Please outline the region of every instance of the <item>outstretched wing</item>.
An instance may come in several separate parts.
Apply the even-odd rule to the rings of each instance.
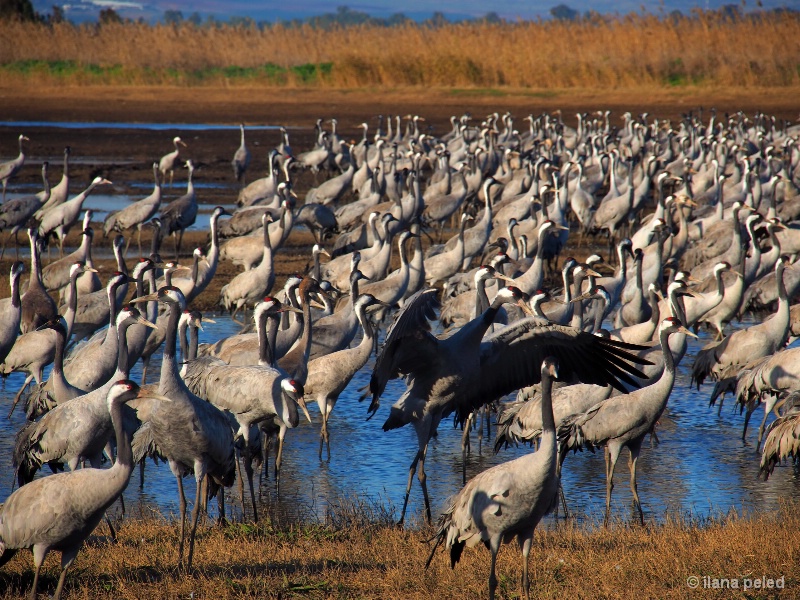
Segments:
[[[402,375],[431,369],[438,361],[438,339],[430,333],[430,320],[436,319],[435,309],[439,306],[436,288],[429,288],[420,291],[409,298],[406,304],[396,317],[388,331],[383,345],[376,361],[370,381],[369,388],[372,395],[372,400],[368,412],[373,415],[379,405],[379,399],[385,389],[387,382]]]
[[[634,387],[640,387],[634,377],[645,379],[644,375],[632,363],[644,365],[652,363],[631,353],[643,347],[600,337],[569,327],[554,325],[543,325],[539,319],[528,318],[516,322],[487,338],[481,345],[480,372],[466,394],[457,403],[458,419],[462,424],[472,410],[520,388],[540,382],[540,366],[545,357],[552,356],[558,359],[559,367],[559,378],[569,381],[577,381],[604,386],[610,385],[624,392],[622,382]]]

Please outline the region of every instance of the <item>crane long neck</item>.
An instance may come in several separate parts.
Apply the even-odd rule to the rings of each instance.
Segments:
[[[67,309],[64,315],[66,323],[66,340],[70,339],[76,313],[77,309],[77,282],[78,274],[77,272],[70,275],[67,305]]]
[[[123,472],[121,480],[121,488],[120,493],[126,488],[130,478],[130,474],[133,470],[133,461],[130,435],[123,425],[123,404],[120,400],[116,399],[111,403],[110,410],[111,418],[117,444],[117,453],[116,460],[112,468]],[[124,342],[121,346],[125,346]]]
[[[196,325],[192,325],[189,329],[189,341],[188,346],[187,357],[183,360],[193,360],[197,358],[199,343],[199,337],[198,328]]]
[[[20,288],[19,283],[20,275],[17,271],[17,273],[11,275],[11,303],[14,309],[20,309],[21,305],[20,292]]]
[[[188,319],[183,319],[179,321],[178,330],[178,335],[180,343],[181,352],[182,360],[185,362],[189,360],[188,356],[189,354],[189,344],[187,334],[187,330],[189,326]]]
[[[127,341],[127,333],[129,325],[128,321],[123,321],[117,332],[118,338],[118,358],[116,380],[121,379],[128,379],[130,368],[129,363]]]
[[[52,371],[54,375],[63,376],[63,362],[65,343],[65,336],[57,331],[56,333],[55,348],[53,368]]]
[[[671,376],[674,380],[675,374],[675,363],[673,355],[669,345],[669,340],[670,334],[669,330],[661,330],[659,337],[664,360],[664,375]]]
[[[178,303],[169,302],[166,330],[165,343],[162,359],[161,379],[159,389],[159,393],[164,393],[174,382],[179,380],[176,358],[177,340],[177,331],[181,313],[181,309]]]
[[[273,365],[272,349],[270,345],[267,328],[268,319],[266,314],[260,314],[256,326],[258,339],[259,357],[259,364],[264,366]],[[277,328],[275,334],[277,337]]]
[[[541,391],[542,443],[543,447],[549,448],[551,443],[553,447],[553,452],[555,449],[555,442],[556,432],[552,401],[552,388],[553,382],[551,376],[543,376],[541,383],[542,393]],[[545,436],[553,440],[546,446],[544,446]]]

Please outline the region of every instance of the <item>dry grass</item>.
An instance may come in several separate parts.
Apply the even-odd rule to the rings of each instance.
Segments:
[[[67,577],[68,598],[242,598],[246,597],[375,598],[485,598],[489,556],[484,547],[466,550],[456,570],[450,570],[447,555],[438,553],[427,572],[423,569],[431,530],[399,530],[386,524],[389,512],[361,505],[357,502],[342,510],[350,516],[337,522],[350,525],[321,525],[231,524],[226,527],[202,527],[197,541],[194,572],[188,575],[176,572],[178,527],[158,515],[123,521],[116,546],[100,540],[85,547]],[[730,516],[701,523],[677,519],[644,528],[617,523],[608,530],[581,525],[549,523],[535,538],[531,561],[532,595],[538,598],[679,598],[693,595],[686,583],[688,576],[727,578],[742,578],[784,577],[784,597],[797,597],[800,575],[800,504],[788,501],[778,513],[744,518]],[[13,559],[0,573],[0,598],[15,598],[26,592],[33,581],[31,554],[25,551]],[[499,598],[519,598],[520,555],[515,543],[502,548],[498,563]],[[43,583],[52,591],[57,577],[57,557],[47,559]],[[768,594],[751,592],[749,597],[775,597],[775,589]],[[744,597],[738,591],[714,597]]]
[[[800,18],[795,14],[765,14],[732,20],[715,13],[699,13],[675,19],[632,15],[615,19],[572,22],[464,23],[435,28],[413,25],[392,28],[356,27],[329,30],[275,26],[270,28],[172,26],[133,23],[76,26],[66,23],[52,25],[0,22],[0,38],[14,42],[0,45],[0,71],[4,80],[70,83],[205,85],[213,84],[343,88],[423,86],[427,87],[543,89],[586,88],[604,89],[679,86],[791,86],[800,83]]]

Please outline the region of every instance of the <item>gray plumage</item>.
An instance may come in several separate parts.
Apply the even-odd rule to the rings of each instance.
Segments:
[[[3,189],[3,202],[5,202],[6,188],[9,180],[15,176],[20,171],[24,164],[25,160],[25,155],[23,145],[23,141],[30,141],[29,138],[21,134],[18,137],[18,141],[19,153],[17,157],[11,160],[0,163],[0,181],[2,181]]]
[[[496,560],[501,544],[516,538],[522,552],[522,586],[525,599],[529,598],[528,560],[535,528],[544,516],[555,508],[559,484],[557,469],[556,432],[554,423],[551,392],[553,379],[558,376],[558,361],[551,356],[541,362],[540,375],[542,383],[541,417],[543,425],[542,439],[539,451],[493,467],[475,476],[449,503],[448,508],[441,517],[434,547],[426,564],[428,566],[438,545],[444,542],[450,554],[451,568],[458,562],[465,546],[472,547],[482,542],[487,546],[491,554],[491,563],[488,583],[490,600],[494,599],[498,582],[495,572]]]
[[[720,342],[711,342],[698,353],[692,368],[692,382],[696,382],[699,387],[708,376],[718,382],[727,378],[735,377],[738,368],[748,362],[761,357],[770,355],[782,348],[788,338],[790,309],[789,302],[783,282],[784,262],[780,258],[776,264],[776,274],[779,290],[779,305],[777,310],[769,319],[745,329],[733,332]]]
[[[51,235],[55,235],[59,243],[60,255],[63,256],[63,247],[65,239],[69,231],[78,220],[84,202],[97,186],[111,183],[112,182],[99,176],[94,178],[86,189],[75,197],[47,211],[42,217],[39,227],[39,236],[46,240]]]
[[[299,425],[298,404],[310,422],[303,395],[303,387],[292,379],[283,371],[270,364],[266,330],[267,312],[272,307],[269,300],[259,305],[256,317],[260,346],[260,359],[258,365],[232,366],[213,356],[203,356],[190,361],[186,364],[183,378],[188,389],[199,397],[232,414],[238,426],[235,437],[244,439],[245,464],[255,520],[258,516],[254,493],[250,451],[253,426],[266,421],[276,422],[279,427],[293,428]]]
[[[37,220],[41,220],[43,214],[53,207],[61,204],[68,199],[70,179],[69,170],[69,159],[71,152],[71,148],[67,145],[64,150],[63,168],[62,177],[58,184],[49,189],[49,195],[43,191],[37,194],[42,205],[34,216]]]
[[[457,420],[462,424],[472,411],[512,391],[537,382],[540,370],[533,368],[546,356],[556,356],[569,381],[574,376],[584,382],[621,387],[620,381],[633,384],[629,373],[640,376],[640,372],[625,361],[642,362],[624,350],[639,348],[585,334],[570,328],[545,325],[538,319],[522,319],[483,340],[484,335],[493,322],[501,306],[508,303],[523,304],[522,293],[515,287],[500,290],[487,310],[445,339],[434,337],[429,330],[428,319],[435,318],[434,308],[438,305],[435,289],[426,289],[412,296],[395,318],[376,362],[370,382],[372,398],[369,413],[377,412],[380,397],[390,379],[405,376],[409,388],[394,405],[383,427],[385,431],[413,423],[419,442],[419,448],[411,467],[401,521],[405,513],[413,474],[416,470],[423,490],[428,520],[430,516],[424,464],[428,443],[435,433],[441,418],[457,410]]]
[[[167,286],[156,293],[137,299],[138,303],[156,298],[168,306],[167,332],[157,396],[139,400],[137,414],[144,424],[134,435],[133,446],[134,458],[137,463],[148,453],[154,451],[166,458],[178,483],[181,518],[181,533],[179,549],[179,564],[183,563],[186,503],[182,480],[185,475],[193,473],[196,481],[196,491],[189,542],[187,567],[191,569],[196,529],[203,497],[201,491],[202,480],[208,475],[210,485],[231,486],[235,472],[233,436],[227,417],[218,408],[194,395],[179,376],[176,355],[178,321],[185,306],[185,299],[178,288]]]
[[[581,450],[585,447],[591,449],[603,447],[606,454],[606,510],[604,524],[608,525],[614,468],[623,448],[628,447],[630,454],[631,488],[635,506],[638,510],[641,522],[645,522],[638,493],[636,478],[636,467],[643,440],[648,433],[652,433],[665,408],[675,382],[676,365],[668,344],[669,335],[679,332],[689,333],[678,319],[671,317],[663,320],[658,331],[664,362],[664,368],[660,377],[655,383],[626,394],[612,397],[597,404],[586,412],[573,415],[564,420],[558,430],[560,461],[564,460],[569,450]]]
[[[15,241],[15,250],[18,258],[19,250],[18,232],[26,225],[43,203],[49,199],[51,191],[47,177],[48,167],[48,162],[44,161],[42,168],[42,176],[44,188],[44,193],[41,198],[36,194],[15,198],[4,202],[0,207],[0,230],[11,229],[3,242],[0,258],[4,255],[5,249],[9,239],[13,234]]]
[[[88,393],[66,402],[52,409],[37,422],[29,422],[17,435],[13,458],[19,484],[23,485],[31,481],[41,466],[47,464],[53,472],[63,469],[66,464],[73,472],[83,461],[87,461],[94,467],[100,466],[103,451],[113,431],[113,425],[106,406],[106,398],[115,381],[128,378],[127,363],[127,351],[124,337],[128,326],[136,322],[147,323],[134,307],[130,307],[119,315],[123,317],[118,321],[118,338],[117,369],[112,377],[101,386]]]
[[[238,274],[227,284],[221,288],[219,303],[227,310],[232,312],[231,318],[235,320],[236,313],[242,308],[246,311],[247,307],[253,305],[264,296],[270,293],[275,281],[275,272],[273,262],[273,252],[270,239],[268,224],[271,220],[271,215],[266,214],[262,215],[263,234],[263,242],[262,259],[258,266]]]
[[[241,133],[240,138],[240,146],[236,151],[232,160],[232,165],[234,174],[236,181],[243,185],[244,181],[244,176],[251,159],[250,153],[245,144],[245,135],[244,124],[240,124],[239,128]]]
[[[800,456],[800,412],[795,409],[774,421],[770,426],[768,430],[762,453],[760,467],[760,476],[766,479],[772,474],[775,466],[787,458],[791,458],[797,461]],[[797,401],[797,391],[792,394]]]
[[[156,215],[161,205],[162,191],[157,162],[153,164],[153,174],[155,182],[153,192],[148,196],[133,203],[118,211],[108,215],[104,222],[103,229],[104,237],[108,237],[109,233],[116,231],[126,235],[134,226],[137,230],[137,237],[140,255],[142,251],[141,246],[141,229],[144,224]]]
[[[12,264],[10,272],[10,297],[6,300],[0,301],[0,363],[4,362],[19,336],[19,329],[22,311],[20,295],[20,277],[24,269],[24,264],[18,261]]]
[[[24,334],[37,328],[48,321],[56,318],[58,314],[54,300],[48,294],[42,283],[41,264],[39,237],[35,229],[29,229],[28,234],[30,239],[31,253],[31,272],[27,288],[21,299],[22,311],[20,327],[20,332]]]
[[[175,166],[178,162],[181,146],[186,147],[188,146],[180,139],[182,138],[176,136],[173,140],[174,150],[161,157],[158,166],[162,181],[166,180],[167,171],[169,172],[170,188],[172,188],[174,171]]]
[[[122,425],[122,409],[124,404],[135,396],[139,386],[130,381],[120,380],[107,390],[103,409],[107,413],[117,440],[117,460],[111,469],[83,469],[39,479],[16,490],[0,507],[0,565],[5,563],[20,549],[32,547],[35,569],[31,598],[36,598],[40,571],[45,558],[51,550],[61,551],[61,572],[53,599],[59,600],[64,587],[66,571],[75,559],[83,544],[103,517],[106,511],[120,496],[127,486],[133,469],[130,440]]]
[[[184,164],[188,170],[187,190],[184,195],[172,201],[161,210],[160,218],[166,234],[174,236],[178,234],[175,240],[175,256],[179,256],[184,230],[194,224],[198,211],[198,206],[193,181],[193,174],[195,167],[190,159]]]
[[[354,311],[363,330],[362,340],[354,349],[347,348],[320,357],[310,361],[308,367],[308,376],[305,386],[305,395],[315,400],[322,415],[322,422],[320,436],[319,456],[322,460],[323,442],[327,447],[327,456],[330,461],[330,446],[328,428],[328,421],[339,396],[344,390],[358,371],[366,365],[375,343],[377,333],[367,315],[367,307],[380,304],[377,299],[370,295],[365,294],[358,297],[354,304]]]

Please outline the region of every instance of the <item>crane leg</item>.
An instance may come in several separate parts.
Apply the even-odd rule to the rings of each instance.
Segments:
[[[406,492],[400,519],[397,525],[402,527],[404,523],[404,518],[406,511],[414,475],[416,471],[418,463],[421,457],[422,450],[420,449],[416,454],[414,459],[411,464],[409,471],[407,486]]]
[[[429,525],[432,524],[432,520],[430,502],[427,487],[427,477],[424,468],[425,459],[428,446],[427,441],[422,450],[421,459],[418,466],[417,475],[419,481],[422,488],[424,503],[425,504],[426,520]]]
[[[33,554],[35,569],[34,579],[30,595],[30,600],[36,600],[37,594],[39,576],[43,562],[47,554],[47,550],[37,545],[33,547]]]
[[[630,484],[635,506],[638,510],[640,518],[641,525],[644,526],[643,510],[642,509],[640,499],[638,493],[638,488],[636,478],[636,467],[640,451],[640,445],[637,445],[630,448],[629,466],[630,474]]]
[[[280,472],[282,461],[282,457],[285,437],[286,433],[286,428],[282,426],[279,431],[278,438],[278,446],[276,458],[275,469],[275,473],[276,487],[277,493],[279,493],[280,477]]]
[[[604,527],[608,527],[610,512],[610,504],[613,487],[613,475],[615,466],[619,456],[620,450],[619,448],[610,449],[606,446],[605,454],[606,464],[607,493],[606,494],[606,509],[604,521]]]
[[[766,422],[769,415],[770,411],[766,405],[765,407],[764,416],[761,422],[759,427],[758,434],[756,449],[755,449],[758,454],[763,437],[765,429]]]
[[[184,544],[185,534],[185,525],[186,503],[185,495],[183,487],[182,479],[180,476],[176,476],[178,482],[179,496],[179,506],[181,517],[180,539],[179,544],[179,554],[178,567],[181,568],[183,561]]]
[[[462,447],[462,485],[466,485],[466,471],[467,455],[471,453],[470,440],[470,433],[474,420],[474,411],[468,415],[463,427],[461,449]]]
[[[137,240],[138,244],[139,256],[142,257],[141,233],[142,224],[141,223],[137,225],[138,234],[137,232]]]
[[[258,524],[258,514],[255,493],[253,478],[254,473],[252,465],[252,456],[249,444],[245,446],[243,459],[244,461],[244,468],[247,478],[249,487],[250,495],[254,518],[254,522]]]
[[[496,575],[496,564],[497,556],[501,542],[499,538],[492,538],[489,545],[490,547],[491,558],[490,573],[488,581],[489,595],[489,600],[495,600],[495,594],[498,583]]]
[[[525,600],[530,600],[529,591],[530,586],[529,577],[529,556],[531,548],[533,531],[530,534],[519,538],[519,543],[521,548],[523,560],[522,563],[522,587]]]
[[[245,505],[244,492],[243,479],[241,469],[241,457],[239,452],[237,450],[236,454],[235,461],[238,483],[240,501],[242,512],[243,518],[246,514],[246,509]]]
[[[227,522],[225,515],[225,501],[224,486],[220,486],[218,492],[217,496],[218,506],[218,511],[217,525],[221,526],[225,526]]]
[[[489,405],[485,405],[479,409],[479,422],[477,427],[478,439],[478,456],[482,455],[483,429],[483,425],[486,421],[487,429],[487,436],[489,433],[489,421],[490,417],[489,412]]]
[[[196,532],[202,499],[202,484],[206,475],[201,476],[197,476],[195,501],[192,513],[192,521],[189,542],[189,546],[187,562],[187,570],[190,571],[192,567],[193,551]]]
[[[71,566],[77,555],[78,551],[77,549],[69,552],[63,552],[61,560],[61,570],[56,590],[53,596],[53,600],[59,600],[63,591],[67,569]]]
[[[145,459],[141,459],[139,463],[139,480],[140,478],[139,485],[140,489],[143,489],[144,484],[145,464]]]
[[[142,381],[141,385],[143,386],[146,385],[146,381],[147,371],[149,366],[150,360],[150,356],[146,356],[148,357],[142,357],[143,366],[142,371]]]
[[[748,409],[745,414],[744,426],[743,427],[742,440],[745,444],[746,442],[746,435],[749,423],[749,421],[752,415],[752,410]]]
[[[10,419],[24,391],[28,386],[34,378],[34,374],[29,374],[26,378],[24,384],[17,393],[14,398],[14,400],[7,416],[8,419]]]

